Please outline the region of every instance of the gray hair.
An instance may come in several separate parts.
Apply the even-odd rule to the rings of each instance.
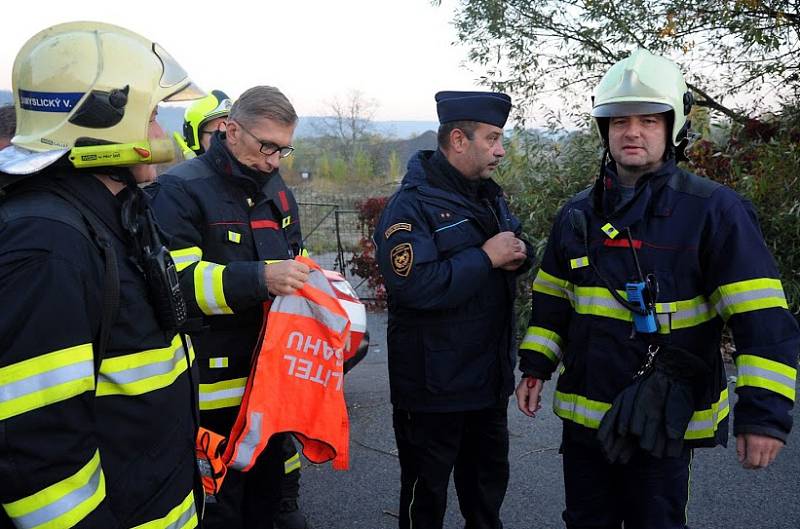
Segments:
[[[298,119],[295,109],[286,97],[279,89],[269,86],[255,86],[245,91],[233,104],[230,111],[229,119],[250,125],[256,120],[265,118],[277,121],[286,125],[295,125]]]
[[[16,125],[16,120],[15,107],[12,105],[0,106],[0,138],[5,138],[9,140],[15,135]]]

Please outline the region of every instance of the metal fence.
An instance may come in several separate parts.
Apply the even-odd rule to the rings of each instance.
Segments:
[[[359,220],[358,211],[342,204],[298,202],[304,238],[304,245],[314,260],[324,268],[338,271],[344,275],[355,289],[361,299],[367,300],[374,299],[374,294],[368,289],[364,279],[353,275],[350,271],[350,262],[355,252],[359,250],[359,244],[363,237],[370,237],[366,229]]]

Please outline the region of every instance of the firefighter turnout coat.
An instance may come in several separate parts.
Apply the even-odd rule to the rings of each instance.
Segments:
[[[711,374],[694,383],[694,412],[684,437],[690,446],[710,446],[727,443],[729,408],[728,386],[720,350],[721,333],[725,323],[732,329],[736,347],[734,355],[737,373],[734,434],[751,433],[768,435],[785,441],[792,424],[790,413],[794,401],[797,354],[800,341],[797,324],[788,307],[774,261],[765,244],[752,205],[730,189],[677,168],[671,159],[658,171],[639,180],[633,200],[618,207],[620,196],[613,165],[607,168],[606,177],[570,200],[557,215],[533,289],[533,309],[528,331],[520,351],[522,373],[546,379],[561,364],[554,401],[554,412],[577,431],[592,436],[616,395],[631,382],[634,374],[646,360],[649,339],[640,334],[632,337],[632,313],[613,298],[602,277],[625,298],[625,283],[639,278],[627,234],[628,228],[644,275],[655,274],[658,286],[656,309],[659,326],[656,341],[669,342],[699,355],[711,369]]]
[[[253,352],[263,324],[263,302],[269,298],[264,271],[266,261],[291,259],[302,252],[302,238],[295,199],[277,172],[268,175],[256,174],[231,157],[218,135],[213,138],[209,151],[199,157],[173,167],[151,189],[157,219],[170,238],[170,252],[176,263],[189,314],[202,317],[207,328],[192,335],[200,370],[200,406],[203,426],[227,436],[236,417],[250,370]]]
[[[55,181],[94,212],[109,233],[116,254],[119,279],[118,315],[112,325],[105,355],[98,357],[97,341],[104,301],[104,254],[88,233],[75,227],[87,225],[76,208],[50,191],[14,191],[0,203],[0,298],[4,303],[0,332],[0,528],[93,528],[188,529],[199,525],[193,488],[197,484],[194,452],[195,430],[191,376],[187,366],[194,356],[185,350],[178,336],[161,330],[149,301],[144,275],[130,256],[130,242],[120,223],[120,201],[107,188],[93,176],[65,169],[51,169],[43,179],[35,176],[19,186],[50,187]],[[12,210],[32,201],[46,215],[13,216]]]

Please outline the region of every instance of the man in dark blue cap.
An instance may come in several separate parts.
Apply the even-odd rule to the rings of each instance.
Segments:
[[[503,131],[511,106],[510,96],[497,92],[447,92],[436,94],[439,119],[438,151],[420,151],[411,159],[400,189],[390,200],[379,221],[374,237],[380,269],[387,289],[389,305],[388,342],[390,384],[394,426],[401,468],[400,528],[442,528],[450,475],[452,470],[461,509],[468,529],[502,529],[499,513],[509,478],[507,404],[514,385],[515,348],[513,307],[518,275],[530,267],[531,248],[521,237],[521,224],[510,212],[501,189],[490,177],[504,156]]]

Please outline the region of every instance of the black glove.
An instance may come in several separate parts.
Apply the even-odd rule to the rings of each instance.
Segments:
[[[597,435],[603,449],[610,462],[627,463],[638,447],[656,457],[674,457],[680,455],[683,448],[683,439],[694,409],[693,380],[708,373],[709,369],[701,359],[688,351],[674,346],[665,346],[655,357],[652,369],[638,378],[615,398],[611,408],[601,422]]]

